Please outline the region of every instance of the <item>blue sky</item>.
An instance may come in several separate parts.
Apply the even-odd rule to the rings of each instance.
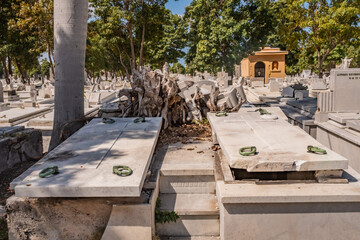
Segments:
[[[173,14],[183,15],[185,11],[185,7],[189,5],[193,1],[191,0],[180,0],[176,1],[174,0],[170,0],[168,2],[165,6],[172,11]]]

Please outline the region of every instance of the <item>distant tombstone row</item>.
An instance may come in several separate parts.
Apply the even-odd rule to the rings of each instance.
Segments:
[[[281,89],[283,84],[283,79],[270,78],[269,81],[269,88],[270,92],[280,92]]]
[[[326,90],[327,88],[326,80],[325,79],[315,78],[311,80],[310,87],[313,90]]]
[[[218,72],[217,75],[217,81],[220,87],[224,87],[225,88],[230,87],[228,86],[232,84],[231,80],[232,82],[232,77],[228,75],[229,74],[223,71],[222,72]]]

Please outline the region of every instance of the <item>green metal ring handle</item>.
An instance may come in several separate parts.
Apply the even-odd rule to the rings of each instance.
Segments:
[[[225,111],[220,111],[216,112],[215,116],[218,117],[223,117],[227,116],[227,112]]]
[[[59,173],[58,166],[50,166],[52,167],[48,167],[44,169],[39,173],[39,177],[42,178],[44,178],[48,176],[57,174]]]
[[[146,122],[145,117],[139,117],[135,119],[134,122],[135,123],[141,123]]]
[[[256,112],[260,112],[260,115],[268,115],[272,114],[270,113],[265,109],[259,108],[254,111]]]
[[[317,154],[321,154],[323,155],[327,154],[327,151],[321,148],[310,145],[307,147],[308,152]]]
[[[102,122],[106,124],[111,124],[115,122],[115,120],[111,118],[104,118],[103,117]]]
[[[118,166],[113,166],[113,173],[119,176],[125,177],[128,176],[132,175],[133,172],[131,168],[127,166],[123,165],[116,165]]]
[[[256,148],[255,146],[248,146],[246,147],[240,148],[239,150],[239,154],[243,156],[248,156],[253,155],[255,154],[257,149]]]

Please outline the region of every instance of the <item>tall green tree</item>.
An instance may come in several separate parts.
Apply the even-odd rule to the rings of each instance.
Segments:
[[[39,36],[35,35],[29,30],[24,30],[21,24],[23,20],[22,13],[22,5],[24,1],[18,0],[13,0],[8,11],[8,18],[6,35],[6,42],[5,47],[1,48],[6,50],[5,53],[8,57],[8,70],[10,73],[11,67],[11,62],[13,62],[15,66],[18,70],[22,80],[24,82],[29,79],[29,72],[33,69],[37,67],[38,63],[37,58],[41,55],[41,50],[38,44],[39,40]]]
[[[170,70],[169,68],[170,72],[180,74],[185,74],[185,68],[182,64],[178,63],[174,63],[170,68]]]
[[[89,25],[89,34],[88,43],[87,66],[88,72],[95,72],[103,68],[103,70],[114,71],[126,75],[129,79],[133,69],[137,69],[144,65],[149,64],[154,67],[161,67],[165,62],[174,63],[185,55],[183,50],[186,44],[186,35],[187,27],[182,17],[174,15],[165,7],[166,0],[141,0],[135,1],[123,0],[91,0],[91,4],[94,9],[94,19]],[[106,52],[106,54],[98,54],[101,52]]]
[[[110,51],[106,48],[107,42],[100,36],[98,26],[98,22],[94,21],[88,24],[88,35],[87,39],[86,58],[85,66],[88,78],[93,79],[97,76],[99,76],[101,71],[106,69],[107,63],[113,61],[109,57]]]
[[[16,20],[16,27],[20,30],[22,34],[26,34],[33,37],[35,40],[35,47],[38,53],[46,52],[50,63],[50,68],[54,76],[54,63],[53,65],[54,53],[53,51],[54,47],[53,34],[54,36],[53,27],[53,11],[54,7],[53,4],[53,0],[28,0],[26,1],[20,1],[18,12],[18,16]]]
[[[6,58],[7,60],[9,50],[8,49],[8,22],[10,17],[11,1],[9,0],[2,0],[0,3],[0,58],[2,66],[4,72],[4,76],[8,84],[9,83],[10,83],[9,77],[9,73]]]
[[[359,25],[360,5],[358,0],[334,0],[330,1],[324,0],[312,0],[308,1],[300,0],[281,0],[279,3],[281,11],[279,12],[278,19],[280,19],[279,24],[278,34],[281,38],[281,42],[285,44],[289,50],[293,50],[299,47],[304,57],[311,58],[314,52],[316,55],[316,70],[320,76],[322,76],[325,64],[327,59],[338,46],[355,44],[359,40],[360,30]]]
[[[126,72],[130,73],[133,69],[137,69],[138,65],[143,65],[145,38],[149,26],[153,23],[152,19],[157,15],[159,11],[155,12],[148,12],[156,6],[162,6],[156,10],[164,9],[165,0],[141,0],[136,1],[128,0],[91,0],[91,6],[95,8],[95,15],[97,19],[100,34],[106,38],[113,51],[119,52],[119,59]],[[130,62],[130,66],[126,64]]]
[[[189,25],[189,31],[188,44],[189,50],[186,56],[187,71],[192,73],[196,70],[201,71],[208,71],[214,73],[224,67],[227,72],[232,73],[234,64],[239,62],[242,58],[260,47],[265,45],[269,37],[275,32],[275,3],[270,0],[230,0],[226,1],[218,0],[195,0],[186,8],[185,17]]]
[[[50,75],[50,69],[51,65],[50,62],[45,59],[43,59],[40,64],[40,73],[44,76],[42,77],[46,76],[49,77]]]
[[[356,68],[360,68],[360,46],[350,46],[348,49],[347,54],[348,58],[351,58],[352,60],[351,65],[349,66]]]
[[[145,43],[146,52],[145,55],[145,61],[153,66],[153,67],[160,68],[166,63],[164,62],[173,63],[177,63],[179,59],[185,56],[184,48],[186,47],[187,41],[187,24],[183,17],[172,13],[168,10],[164,9],[161,14],[158,18],[162,24],[157,26],[152,26],[152,29],[147,37],[148,40]],[[155,32],[157,30],[157,34],[152,35],[151,33]]]

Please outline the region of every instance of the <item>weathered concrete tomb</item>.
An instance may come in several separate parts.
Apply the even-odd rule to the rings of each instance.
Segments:
[[[360,229],[355,220],[360,216],[360,191],[359,174],[348,166],[348,160],[325,147],[309,136],[304,131],[292,126],[280,115],[275,118],[268,115],[277,115],[274,108],[265,108],[261,109],[271,114],[261,114],[253,108],[243,108],[237,113],[230,114],[226,117],[217,117],[213,114],[209,114],[209,120],[213,128],[214,141],[219,143],[221,147],[218,156],[222,176],[216,182],[216,191],[220,213],[220,237],[225,240],[236,239],[330,239],[357,239]],[[308,144],[326,150],[326,154],[318,154],[308,151]],[[249,146],[257,147],[252,154],[247,155],[245,151],[241,153],[241,148]]]
[[[23,239],[26,230],[32,232],[31,237],[39,239],[96,239],[100,231],[100,237],[104,234],[103,239],[124,239],[120,236],[133,236],[125,239],[151,239],[152,228],[154,228],[154,215],[156,199],[156,184],[152,187],[145,189],[144,185],[162,122],[161,118],[147,118],[145,122],[136,122],[134,118],[112,119],[109,123],[100,119],[95,119],[56,148],[18,178],[12,182],[11,187],[15,189],[15,196],[9,199],[7,204],[10,239]],[[60,173],[42,178],[39,174],[44,168],[58,167]],[[121,166],[128,166],[132,172],[122,176],[112,173]],[[34,212],[42,213],[34,216]],[[28,230],[19,226],[27,226]]]
[[[330,89],[319,94],[317,106],[318,106],[318,110],[315,115],[315,122],[317,126],[317,140],[329,148],[339,153],[348,159],[351,165],[356,171],[360,171],[360,161],[359,157],[360,153],[360,131],[359,127],[360,117],[359,112],[360,114],[360,68],[356,68],[348,69],[335,69],[331,70],[330,79]]]

